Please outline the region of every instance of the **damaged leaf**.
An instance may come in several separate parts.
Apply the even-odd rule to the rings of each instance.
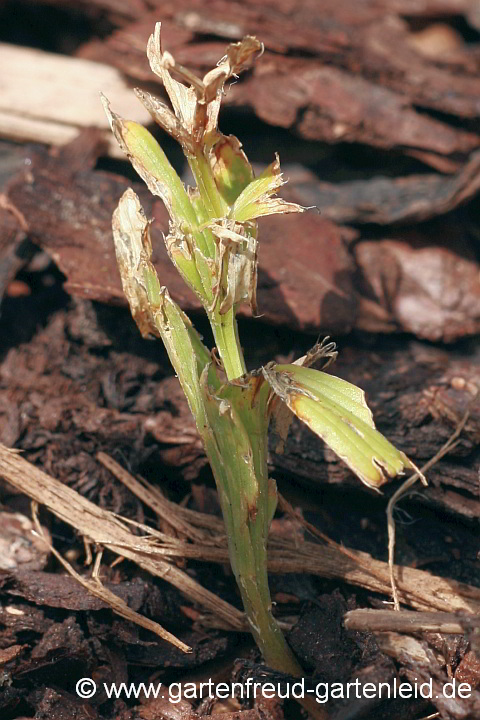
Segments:
[[[275,451],[278,454],[283,454],[286,440],[293,418],[292,413],[286,404],[282,402],[278,396],[274,394],[269,398],[269,412],[273,428],[273,434],[276,440]],[[325,361],[323,367],[325,369],[336,360],[337,355],[336,346],[333,342],[328,343],[329,338],[327,337],[317,344],[304,356],[294,361],[294,364],[303,367],[309,367],[323,358]]]
[[[205,134],[216,130],[223,89],[226,81],[250,65],[255,56],[262,51],[263,45],[255,38],[247,35],[242,41],[228,46],[226,54],[213,70],[209,71],[202,80],[175,61],[171,54],[162,50],[161,43],[161,23],[157,23],[147,45],[147,54],[152,71],[160,77],[170,99],[176,116],[190,139],[185,147],[192,146],[192,141],[201,142]],[[171,77],[171,71],[187,83],[189,87]],[[175,138],[181,143],[181,136]],[[171,118],[167,123],[172,127]]]
[[[158,335],[154,322],[145,287],[137,280],[137,274],[141,272],[141,265],[145,263],[151,255],[151,243],[149,235],[149,223],[146,218],[138,197],[133,190],[127,189],[122,197],[117,208],[113,213],[112,224],[116,255],[124,293],[128,301],[132,315],[144,338],[151,334]]]
[[[413,464],[403,452],[399,451],[381,434],[375,428],[371,412],[366,403],[363,390],[342,379],[312,369],[289,364],[267,366],[262,370],[274,393],[282,399],[293,413],[310,427],[350,468],[365,484],[377,490],[388,480],[386,476],[393,477],[403,473],[406,468],[417,470]]]
[[[115,245],[124,291],[130,306],[132,314],[143,335],[153,334],[162,339],[185,392],[189,405],[196,420],[200,417],[198,378],[209,358],[209,352],[204,346],[188,318],[170,297],[166,288],[161,287],[156,271],[151,261],[151,245],[148,233],[148,224],[137,196],[130,188],[123,195],[113,217],[113,225]]]
[[[278,154],[276,154],[276,160],[256,179],[251,181],[236,200],[230,212],[230,217],[239,222],[243,222],[266,215],[304,212],[305,208],[295,203],[287,202],[280,198],[273,197],[276,192],[285,182],[282,176]]]
[[[227,220],[219,224],[215,223],[211,225],[212,230],[219,241],[217,249],[216,266],[216,275],[219,280],[215,290],[215,294],[213,304],[210,310],[214,310],[218,300],[221,299],[219,310],[220,314],[224,314],[239,303],[247,300],[254,315],[257,314],[256,292],[257,278],[257,257],[256,224],[242,225]]]
[[[171,217],[184,222],[190,227],[196,227],[197,221],[195,213],[182,182],[160,146],[153,136],[142,126],[132,121],[124,121],[115,113],[110,110],[110,105],[107,99],[102,95],[101,99],[112,130],[118,143],[153,194],[159,196],[163,201]]]

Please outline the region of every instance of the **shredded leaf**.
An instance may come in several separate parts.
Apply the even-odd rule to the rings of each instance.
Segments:
[[[371,413],[366,403],[363,391],[344,380],[319,371],[292,365],[271,365],[263,368],[263,373],[273,390],[296,416],[308,425],[351,469],[367,486],[377,489],[387,481],[387,476],[394,477],[404,472],[405,468],[415,469],[413,465],[404,453],[398,450],[380,433],[375,428]]]
[[[248,184],[236,200],[230,212],[230,217],[239,222],[243,222],[266,215],[283,213],[302,212],[306,209],[295,203],[289,203],[278,197],[273,197],[276,192],[284,183],[280,167],[279,158],[277,154],[275,161],[269,165],[261,175]]]

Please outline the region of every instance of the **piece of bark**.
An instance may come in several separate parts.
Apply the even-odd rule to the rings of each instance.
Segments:
[[[180,699],[174,703],[171,702],[171,698],[167,694],[155,699],[150,699],[136,709],[136,720],[199,720],[199,716],[193,709],[188,701],[184,699]],[[247,720],[258,720],[256,718]]]
[[[108,618],[102,622],[96,617],[89,615],[87,619],[87,624],[90,635],[99,638],[105,645],[118,648],[125,656],[126,661],[131,665],[160,668],[187,668],[192,669],[214,660],[225,654],[229,648],[233,648],[236,641],[235,636],[205,636],[204,630],[184,630],[176,633],[182,642],[192,650],[187,654],[173,645],[151,635],[147,639],[137,626],[123,620],[113,619]]]
[[[7,605],[4,603],[0,609],[0,620],[3,628],[0,638],[2,647],[8,647],[15,642],[20,642],[20,639],[26,634],[42,635],[47,632],[52,625],[54,621],[46,616],[45,612],[39,608],[33,607],[33,608],[26,604],[19,604],[11,602]]]
[[[63,690],[55,688],[47,687],[34,691],[30,695],[30,702],[35,708],[35,716],[36,720],[64,720],[67,718],[74,720],[100,720],[100,716],[95,708],[90,703]]]
[[[346,682],[361,666],[369,663],[368,653],[375,655],[374,648],[361,648],[360,636],[348,631],[343,624],[343,617],[347,609],[347,603],[338,590],[330,595],[321,595],[316,598],[314,606],[305,610],[300,618],[288,635],[288,641],[300,660],[304,668],[310,670],[316,679],[327,683],[340,682]],[[390,672],[394,671],[391,665]]]
[[[463,694],[459,693],[455,677],[450,677],[440,664],[437,656],[426,642],[392,632],[377,634],[377,641],[382,651],[393,658],[403,666],[402,673],[410,683],[414,684],[418,687],[423,683],[428,683],[424,691],[429,693],[429,699],[435,707],[442,719],[449,720],[476,720],[480,712],[480,691],[474,689],[470,686],[463,686]]]
[[[30,236],[33,241],[45,248],[67,277],[66,289],[70,292],[88,298],[125,305],[117,268],[111,231],[111,215],[121,195],[129,184],[127,180],[107,172],[93,172],[90,168],[97,160],[99,137],[98,133],[87,131],[73,141],[50,155],[41,147],[28,153],[30,163],[25,173],[13,178],[8,187],[8,197],[17,199],[27,221],[31,227]],[[167,281],[177,301],[187,308],[197,305],[188,289],[174,270],[162,242],[156,242],[154,259],[161,278]],[[166,229],[166,212],[160,202],[154,204],[154,198],[143,185],[134,186],[139,193],[148,216],[156,215],[162,221],[157,231],[161,238],[161,229]]]
[[[458,665],[455,673],[455,677],[458,682],[467,682],[471,687],[477,689],[480,685],[480,655],[470,649],[463,657]],[[479,634],[477,630],[477,639]]]
[[[188,701],[183,699],[178,700],[177,696],[172,691],[172,696],[165,695],[153,700],[150,700],[136,709],[135,720],[201,720],[205,715],[195,712]],[[273,716],[262,713],[256,708],[252,708],[239,711],[223,711],[217,714],[224,720],[264,720],[264,718],[270,720],[276,720]]]
[[[59,660],[62,656],[66,657],[69,661],[73,658],[80,659],[86,663],[91,662],[92,656],[88,641],[85,637],[84,633],[72,614],[62,622],[53,624],[47,631],[39,642],[35,646],[30,656],[36,663],[55,662]]]
[[[211,36],[236,41],[246,33],[255,34],[265,43],[267,52],[249,76],[231,88],[225,101],[251,105],[259,117],[272,124],[291,128],[305,137],[336,143],[340,141],[361,142],[385,148],[397,147],[403,153],[416,155],[429,164],[447,171],[459,166],[455,155],[464,154],[479,145],[479,136],[418,112],[415,108],[420,105],[463,117],[478,117],[480,110],[477,100],[480,88],[478,78],[448,67],[439,67],[433,59],[415,49],[407,23],[401,17],[403,12],[386,4],[387,12],[376,4],[352,5],[350,1],[330,2],[318,14],[308,0],[288,8],[281,3],[261,11],[254,2],[235,4],[235,16],[227,24],[224,17],[231,17],[231,4],[221,0],[209,4],[208,10],[194,0],[179,0],[175,8],[162,8],[176,60],[203,72],[215,53],[220,51],[221,40],[211,43]],[[104,42],[84,46],[80,52],[83,56],[106,60],[142,82],[153,80],[140,49],[146,42],[155,17],[154,13],[126,28],[121,29]],[[469,11],[470,7],[463,3],[456,14]],[[196,33],[185,40],[185,31]],[[202,36],[209,36],[206,43],[198,40]],[[304,57],[293,57],[300,52]]]
[[[465,236],[463,228],[452,220],[442,223],[435,221],[425,233],[412,229],[392,233],[386,239],[363,240],[355,246],[354,251],[361,278],[360,292],[378,303],[401,330],[431,341],[452,342],[468,335],[476,335],[480,330],[480,275],[475,247]],[[360,316],[357,321],[361,328],[364,322],[371,326],[371,318]]]
[[[95,134],[83,134],[74,142],[60,149],[54,157],[40,150],[30,154],[31,163],[27,172],[12,179],[8,188],[9,197],[23,213],[30,226],[30,238],[49,253],[67,277],[65,288],[70,293],[93,300],[126,305],[117,268],[111,231],[111,215],[125,189],[133,183],[111,173],[90,170],[89,166],[95,156]],[[354,232],[340,227],[312,211],[292,218],[266,218],[261,224],[261,240],[258,291],[258,303],[264,321],[287,325],[298,330],[316,331],[321,328],[344,333],[353,327],[355,314],[355,303],[353,289],[353,265],[347,249],[347,240],[355,236]],[[167,213],[162,203],[154,199],[144,186],[133,184],[139,195],[147,216],[156,218],[152,233],[154,251],[153,260],[162,283],[167,286],[172,296],[185,310],[200,310],[199,301],[187,287],[168,258],[162,235],[168,228]],[[249,308],[243,305],[238,314],[250,316]]]
[[[315,205],[319,208],[323,216],[337,223],[374,223],[382,225],[415,223],[424,221],[446,213],[473,198],[480,190],[480,152],[475,152],[457,174],[447,177],[437,174],[410,175],[397,178],[391,178],[380,175],[373,178],[340,183],[330,183],[318,181],[313,174],[302,181],[292,183],[291,190],[298,202],[307,206]]]
[[[366,74],[397,91],[408,96],[412,104],[434,109],[466,118],[478,117],[479,111],[478,102],[475,98],[480,90],[480,79],[460,76],[455,73],[439,67],[409,46],[407,25],[399,17],[386,16],[377,23],[373,23],[365,29],[360,41],[363,58],[359,60]]]
[[[10,663],[14,660],[20,655],[23,650],[25,646],[19,645],[12,645],[9,647],[4,649],[0,649],[0,667],[4,666],[5,664]]]
[[[0,585],[5,594],[14,597],[20,597],[39,606],[49,607],[75,611],[97,611],[110,607],[99,598],[92,595],[70,576],[57,574],[24,570],[17,571],[0,576]],[[143,580],[138,579],[117,583],[104,582],[104,585],[124,601],[132,609],[137,612],[145,612],[152,617],[159,617],[179,620],[178,615],[178,596],[163,592],[157,587]]]
[[[385,149],[400,148],[404,151],[417,150],[447,156],[456,153],[467,153],[479,145],[479,139],[474,134],[458,131],[439,121],[420,114],[414,111],[405,97],[375,83],[339,68],[329,67],[307,61],[293,61],[287,64],[285,75],[276,69],[269,73],[267,68],[259,77],[255,76],[239,87],[232,88],[235,102],[244,104],[251,103],[259,117],[267,123],[293,129],[306,139],[319,140],[333,144],[340,142],[357,142]]]

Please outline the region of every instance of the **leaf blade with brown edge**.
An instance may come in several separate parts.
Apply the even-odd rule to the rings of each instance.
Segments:
[[[398,450],[376,429],[362,390],[344,380],[319,371],[291,364],[289,365],[269,365],[263,368],[263,374],[274,392],[288,406],[290,410],[326,443],[350,468],[364,484],[377,490],[391,478],[404,473],[406,469],[418,470],[403,452]]]

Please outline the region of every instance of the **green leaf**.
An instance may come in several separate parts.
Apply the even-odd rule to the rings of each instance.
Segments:
[[[243,151],[241,144],[235,136],[223,136],[218,133],[219,139],[216,136],[216,141],[209,154],[209,158],[218,191],[229,206],[232,206],[242,192],[250,183],[254,178],[252,168]]]
[[[275,452],[278,454],[283,454],[285,444],[293,417],[287,405],[282,402],[278,396],[270,399],[269,407],[270,419],[272,423],[273,434],[275,438]],[[308,368],[322,360],[322,368],[328,367],[337,357],[336,345],[332,342],[328,343],[329,337],[327,336],[322,341],[318,342],[310,349],[306,355],[294,361],[294,365]]]
[[[249,183],[237,198],[230,212],[229,217],[237,222],[243,222],[267,215],[281,213],[302,212],[306,209],[295,203],[289,203],[280,198],[274,196],[276,192],[284,183],[280,167],[279,158],[277,154],[275,160],[260,176]]]
[[[186,190],[181,180],[157,141],[144,127],[132,121],[126,121],[110,110],[110,105],[107,99],[102,95],[102,102],[113,133],[119,145],[128,157],[135,169],[145,182],[153,194],[162,198],[173,221],[177,224],[185,224],[192,229],[197,228],[197,220],[195,211],[191,203]]]
[[[295,415],[309,426],[351,469],[366,485],[377,489],[387,481],[387,476],[392,477],[403,473],[406,468],[416,469],[414,465],[403,452],[399,451],[376,429],[362,390],[341,379],[313,369],[291,365],[271,365],[263,368],[263,373],[273,390],[286,404]]]

